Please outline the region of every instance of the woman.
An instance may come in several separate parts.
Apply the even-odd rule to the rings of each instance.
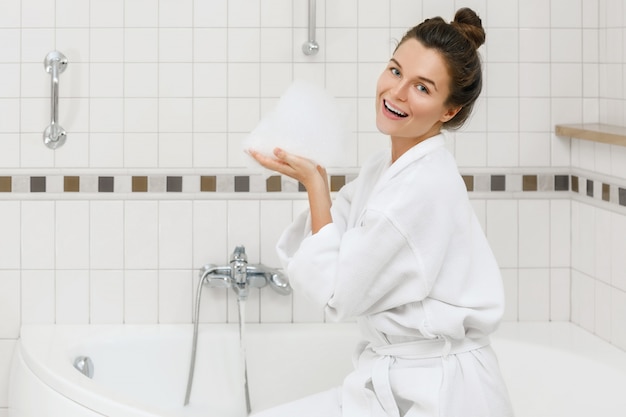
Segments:
[[[391,137],[391,150],[381,152],[365,165],[356,179],[342,188],[332,203],[325,170],[308,159],[276,149],[273,158],[250,152],[261,165],[298,180],[306,187],[310,207],[284,233],[277,246],[294,290],[307,294],[333,320],[356,318],[364,338],[355,355],[355,371],[346,377],[343,387],[260,413],[264,416],[343,416],[356,417],[379,416],[505,417],[513,415],[495,355],[489,345],[489,336],[497,327],[503,313],[504,299],[500,271],[472,209],[454,158],[445,148],[441,129],[457,129],[466,121],[482,87],[481,61],[476,50],[486,39],[480,18],[469,8],[460,9],[450,25],[440,18],[429,19],[409,30],[401,40],[377,83],[376,120],[378,129]]]

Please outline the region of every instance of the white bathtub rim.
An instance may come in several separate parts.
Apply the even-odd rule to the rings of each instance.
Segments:
[[[120,337],[125,332],[135,332],[142,329],[173,327],[181,331],[191,332],[191,325],[161,325],[23,325],[21,338],[17,352],[30,370],[54,391],[67,398],[99,413],[119,415],[120,412],[129,417],[178,416],[176,412],[167,413],[162,409],[153,409],[118,392],[114,392],[99,384],[86,378],[67,363],[74,359],[68,346],[84,344],[83,338],[87,336],[91,337],[90,343],[97,342],[94,338]],[[494,348],[498,354],[498,346],[510,342],[526,344],[578,356],[585,360],[597,362],[612,370],[626,375],[626,353],[573,324],[568,322],[539,323],[535,322],[504,322],[493,338]],[[251,331],[284,331],[293,324],[256,324],[249,327]],[[217,331],[228,329],[232,330],[233,324],[203,324]],[[330,326],[344,326],[347,331],[353,328],[353,324],[349,323]],[[301,326],[323,326],[327,324],[307,324]],[[66,339],[52,342],[54,338]]]
[[[84,343],[84,338],[89,337],[91,343],[103,338],[121,336],[125,332],[130,332],[140,328],[145,329],[163,327],[173,327],[192,332],[192,325],[170,325],[164,324],[152,325],[26,325],[22,326],[21,333],[16,353],[30,371],[34,373],[40,380],[60,395],[70,400],[78,403],[93,411],[107,415],[124,415],[130,417],[153,417],[157,415],[167,417],[177,417],[177,413],[168,413],[162,409],[153,408],[148,404],[136,401],[132,398],[121,393],[110,389],[87,378],[71,366],[67,365],[75,360],[68,351],[68,347]],[[53,338],[61,338],[63,342],[53,341]]]
[[[496,348],[499,340],[513,340],[517,343],[533,345],[539,345],[543,348],[559,351],[601,364],[626,375],[626,351],[606,341],[571,322],[561,321],[557,322],[503,322],[492,339]]]

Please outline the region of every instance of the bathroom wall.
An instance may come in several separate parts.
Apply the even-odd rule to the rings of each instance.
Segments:
[[[578,184],[572,196],[571,225],[571,267],[571,321],[626,350],[626,265],[624,255],[626,251],[626,217],[623,208],[626,204],[626,147],[571,139],[571,173],[573,182]],[[625,59],[625,29],[626,3],[622,1],[599,1],[598,30],[589,29],[598,40],[598,49],[591,49],[587,59],[593,61],[597,60],[597,64],[583,65],[583,71],[598,71],[598,83],[583,84],[583,90],[598,97],[599,121],[611,125],[626,126],[624,101],[626,90],[624,65]]]
[[[626,286],[623,261],[626,212],[619,195],[626,182],[626,153],[623,149],[553,136],[555,123],[603,122],[624,126],[624,0],[350,0],[317,2],[319,55],[305,56],[300,49],[307,37],[307,0],[4,0],[0,17],[0,356],[0,417],[6,414],[9,362],[23,323],[189,323],[198,268],[207,263],[225,264],[235,244],[245,244],[250,261],[279,266],[273,248],[280,231],[307,205],[299,186],[286,178],[263,176],[249,170],[239,143],[273,105],[293,79],[305,79],[327,87],[348,113],[349,136],[346,166],[329,168],[334,190],[354,177],[364,159],[389,143],[374,128],[372,103],[376,79],[402,32],[427,16],[441,15],[450,20],[458,7],[469,6],[479,12],[487,29],[487,44],[480,49],[485,61],[486,85],[471,122],[460,132],[449,135],[448,144],[456,156],[473,203],[502,268],[507,294],[506,320],[572,320],[626,350]],[[324,321],[324,317],[297,294],[285,298],[265,288],[252,295],[247,309],[248,321],[274,322]],[[41,62],[53,48],[65,53],[70,63],[60,78],[60,123],[68,132],[67,144],[53,152],[42,144],[42,132],[49,122],[50,79]],[[237,320],[233,295],[223,290],[205,290],[202,320],[220,322]],[[587,179],[596,185],[588,195]]]

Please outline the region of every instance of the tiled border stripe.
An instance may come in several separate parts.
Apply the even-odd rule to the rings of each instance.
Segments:
[[[304,186],[288,178],[277,175],[273,176],[225,174],[221,175],[85,175],[48,176],[34,175],[0,176],[0,194],[49,193],[149,193],[260,193],[305,192]],[[581,177],[577,175],[547,173],[549,174],[464,174],[462,177],[469,192],[489,193],[518,192],[526,193],[539,192],[559,192],[568,191],[607,202],[612,202],[626,207],[626,191],[625,187]],[[341,187],[354,178],[354,174],[347,175],[330,175],[330,191],[338,191]]]

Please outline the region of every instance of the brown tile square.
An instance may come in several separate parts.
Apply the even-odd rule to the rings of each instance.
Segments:
[[[146,176],[133,176],[132,179],[132,192],[147,192],[148,190],[148,177]]]
[[[12,190],[12,177],[8,176],[0,176],[0,192],[11,192]]]
[[[166,181],[166,191],[169,192],[182,192],[182,179],[184,179],[180,176],[167,176]]]
[[[235,176],[234,179],[234,191],[237,192],[249,192],[250,188],[250,177],[248,176]]]
[[[573,192],[579,192],[579,178],[576,176],[571,176],[571,187]]]
[[[30,177],[30,192],[46,192],[46,177]]]
[[[266,181],[266,191],[269,192],[280,192],[282,189],[281,180],[281,176],[275,175],[277,176],[270,176]]]
[[[104,176],[100,176],[102,177],[98,177],[98,192],[114,192],[114,177]]]
[[[80,177],[76,176],[64,176],[64,192],[79,192],[80,190]]]
[[[522,187],[523,191],[537,191],[538,187],[537,182],[537,176],[535,175],[523,175],[522,182]]]
[[[301,192],[306,192],[306,187],[300,182],[298,182],[298,191]]]
[[[344,186],[346,182],[346,177],[344,176],[332,175],[330,177],[330,191],[334,192],[338,191]]]
[[[593,197],[594,195],[594,183],[592,180],[588,179],[587,178],[586,185],[586,195],[589,197]]]
[[[216,186],[217,182],[216,180],[216,176],[201,176],[200,183],[200,191],[203,192],[215,192],[217,187]]]
[[[466,188],[468,192],[472,192],[474,189],[474,176],[472,175],[463,175],[462,178],[465,184]]]
[[[610,185],[605,183],[603,183],[602,186],[602,200],[605,201],[610,201]]]

